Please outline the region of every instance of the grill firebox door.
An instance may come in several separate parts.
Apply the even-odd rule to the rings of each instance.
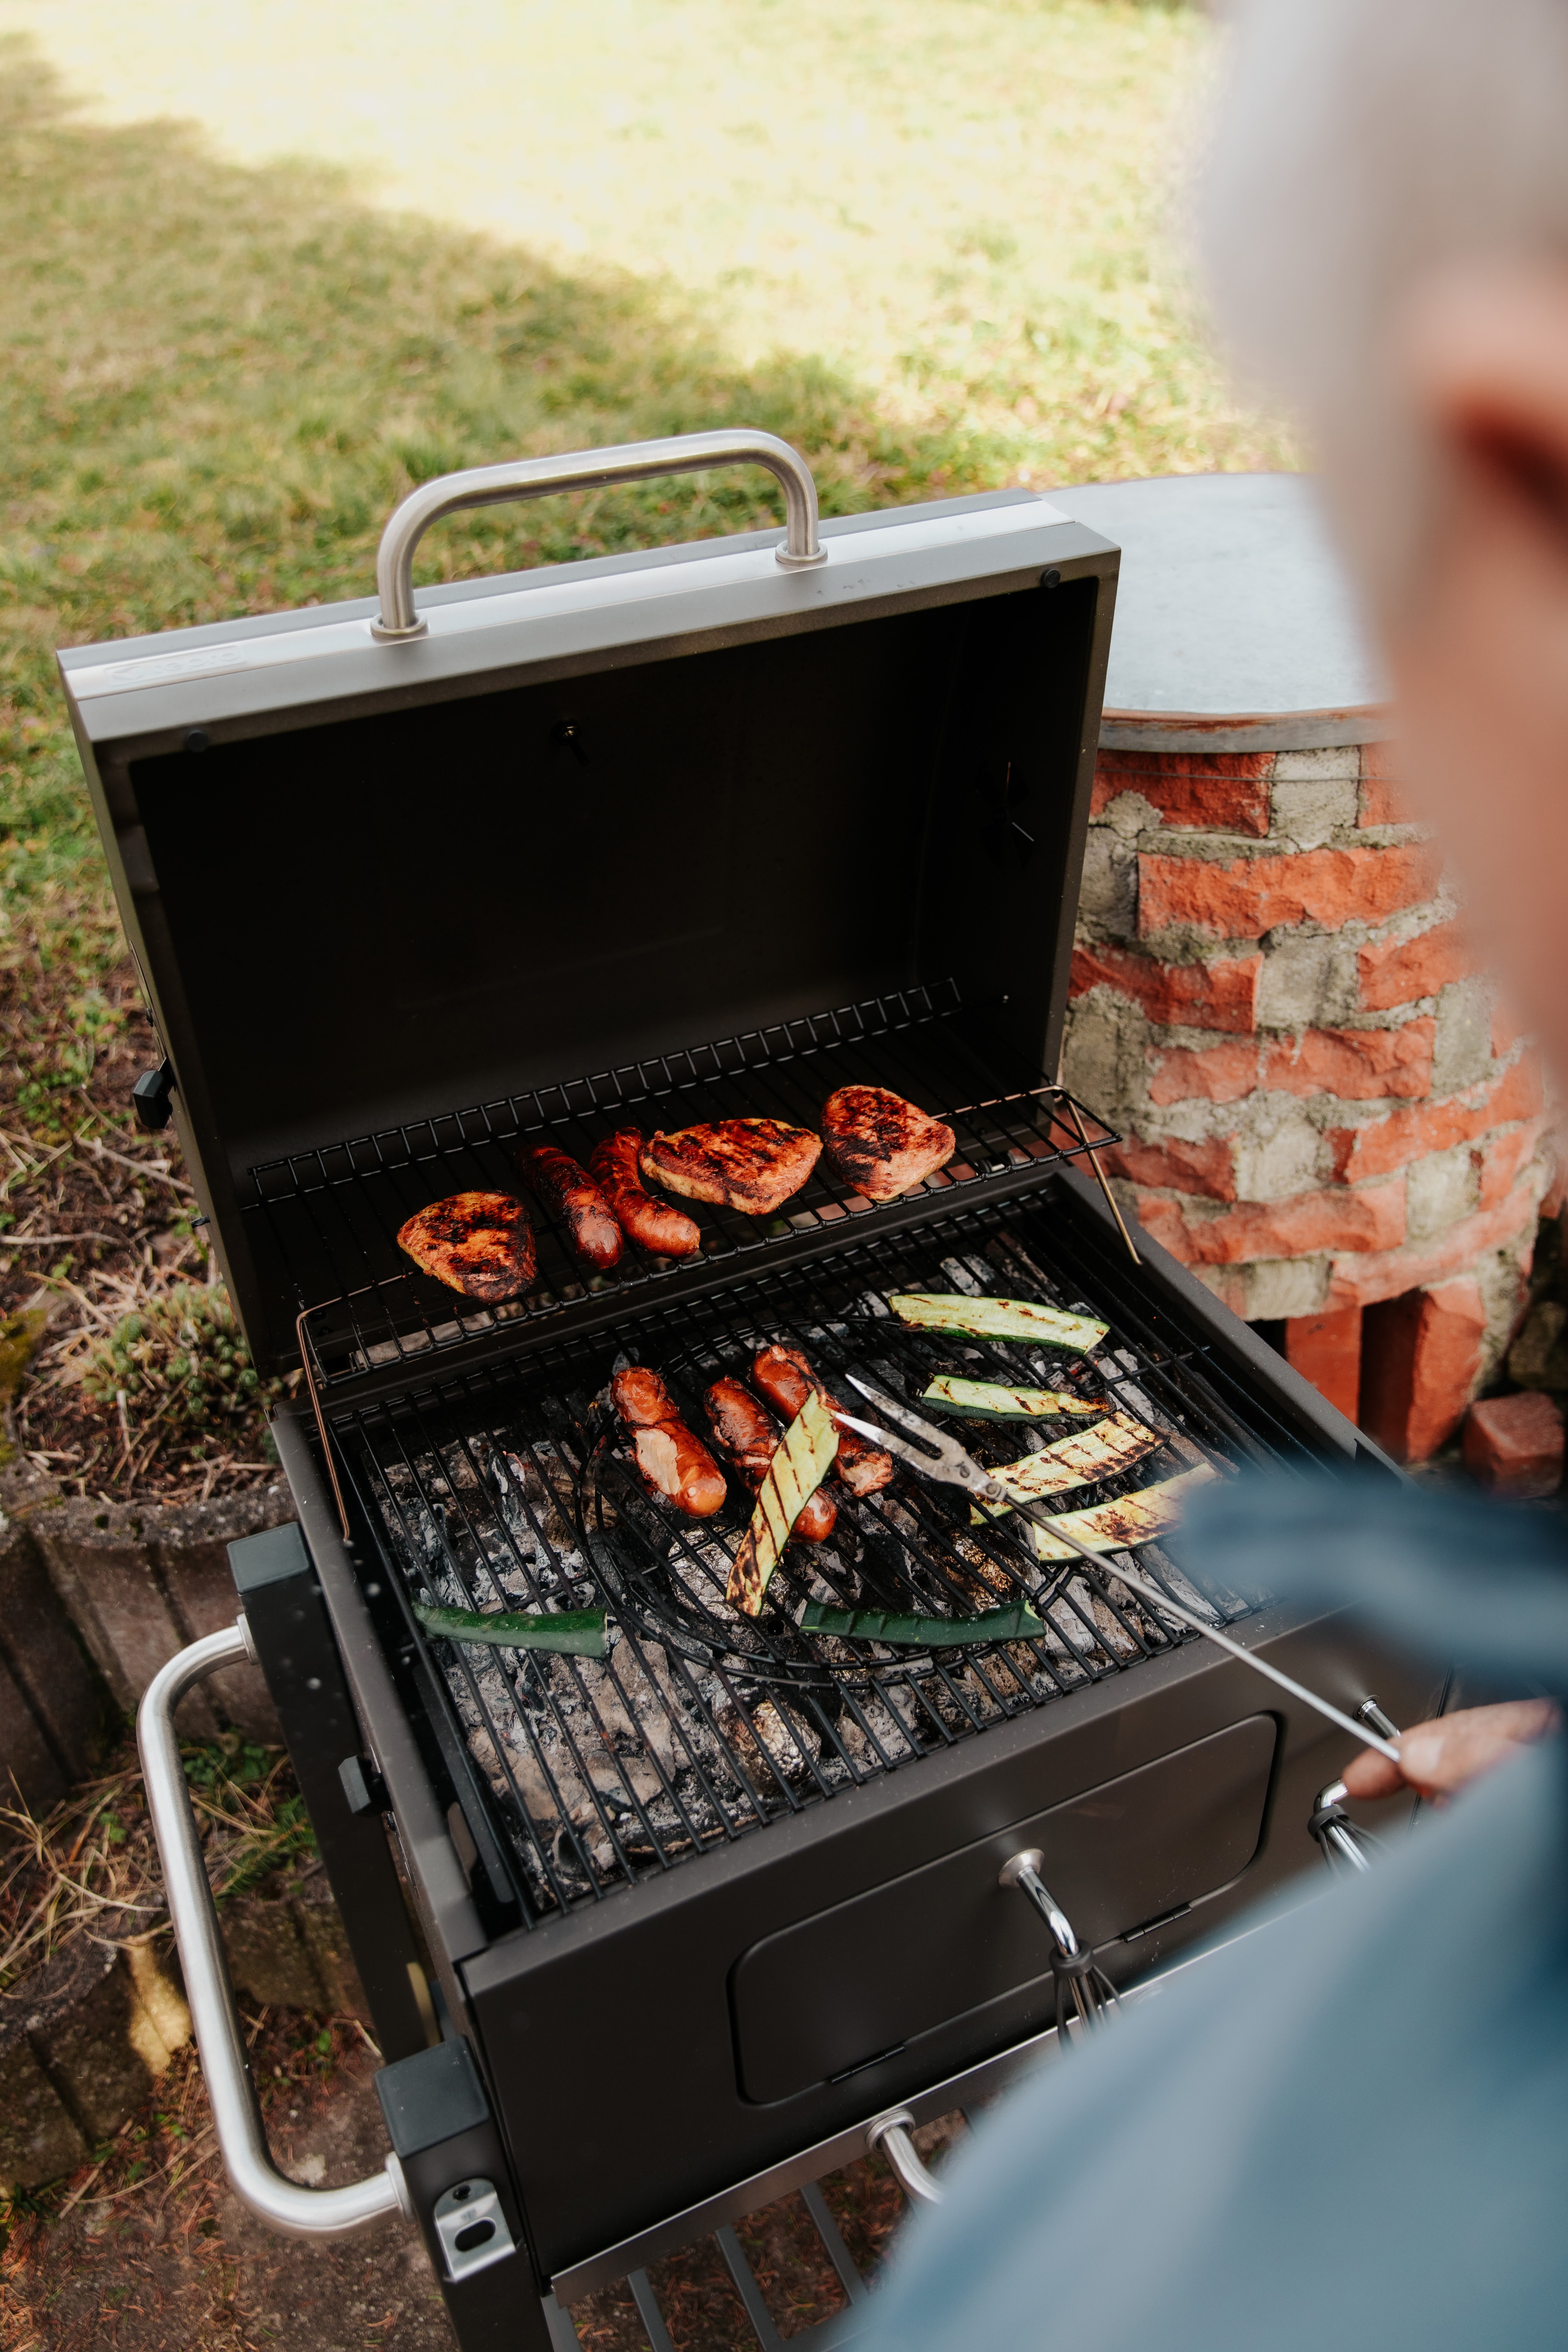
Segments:
[[[1216,1891],[1238,1876],[1258,1851],[1276,1743],[1276,1719],[1261,1713],[758,1941],[742,1955],[731,1975],[731,1997],[740,2088],[749,2101],[769,2104],[850,2072],[938,2027],[1037,1981],[1042,2014],[1054,2001],[1047,1940],[1029,1910],[997,1882],[998,1868],[1019,1847],[1040,1847],[1049,1884],[1083,1941],[1099,1947]]]

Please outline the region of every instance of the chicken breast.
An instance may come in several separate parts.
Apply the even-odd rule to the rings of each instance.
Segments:
[[[670,1134],[657,1132],[642,1150],[640,1164],[645,1178],[677,1194],[759,1215],[768,1215],[801,1189],[810,1176],[823,1146],[812,1131],[767,1118],[747,1118],[694,1127]]]
[[[466,1192],[429,1204],[406,1221],[397,1234],[398,1244],[422,1270],[460,1294],[489,1305],[501,1303],[524,1294],[534,1278],[536,1257],[532,1229],[524,1203],[512,1194],[486,1192]]]
[[[956,1139],[952,1127],[925,1114],[907,1099],[886,1088],[855,1085],[837,1089],[823,1107],[823,1139],[831,1161],[850,1186],[870,1201],[889,1201],[911,1190],[952,1158]]]

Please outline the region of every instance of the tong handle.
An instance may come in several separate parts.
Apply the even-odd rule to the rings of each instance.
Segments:
[[[405,642],[427,635],[427,624],[415,610],[412,577],[414,554],[426,530],[439,519],[463,509],[734,464],[760,464],[773,472],[784,490],[786,535],[775,559],[785,569],[809,569],[827,561],[817,537],[818,505],[815,480],[803,457],[783,439],[757,429],[732,428],[503,463],[439,477],[416,488],[395,509],[383,531],[375,563],[380,615],[369,625],[372,636],[382,643]]]

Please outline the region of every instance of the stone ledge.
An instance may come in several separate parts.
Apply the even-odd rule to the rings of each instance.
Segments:
[[[37,2188],[89,2162],[93,2146],[121,2129],[163,2076],[175,2051],[189,2039],[191,2027],[171,1937],[150,1931],[145,1918],[110,1913],[94,1938],[79,1937],[0,1999],[0,2192]],[[300,1872],[283,1873],[219,1910],[236,1992],[260,2005],[368,2019],[368,2011],[324,1871],[313,1863]]]
[[[0,1475],[0,1603],[26,1595],[27,1611],[0,1605],[0,1780],[12,1771],[29,1803],[47,1806],[92,1768],[99,1738],[115,1706],[131,1716],[153,1676],[178,1649],[233,1622],[238,1609],[226,1553],[230,1540],[292,1519],[292,1502],[282,1477],[242,1495],[180,1504],[114,1504],[64,1498],[54,1481],[15,1469]],[[278,1721],[258,1669],[246,1664],[217,1675],[183,1704],[178,1722],[190,1736],[210,1738],[228,1725],[255,1738],[278,1740]]]

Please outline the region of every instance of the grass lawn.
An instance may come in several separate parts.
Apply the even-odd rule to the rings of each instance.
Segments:
[[[52,653],[60,645],[365,592],[384,517],[417,480],[497,457],[753,421],[807,451],[829,512],[992,485],[1290,461],[1278,431],[1234,411],[1185,320],[1179,283],[1156,232],[1172,135],[1205,57],[1203,20],[1189,9],[1112,0],[464,0],[437,21],[405,0],[377,9],[276,0],[219,11],[154,0],[129,12],[90,0],[0,0],[0,1315],[53,1286],[56,1351],[99,1331],[98,1420],[135,1347],[150,1401],[169,1386],[121,1329],[130,1284],[201,1281],[200,1250],[167,1242],[177,1171],[128,1178],[100,1153],[127,1148],[120,1104],[142,1048],[137,1011],[59,704]],[[766,477],[722,474],[454,520],[424,542],[421,576],[447,577],[742,527],[774,511]],[[123,1484],[144,1449],[110,1443],[95,1474]],[[101,100],[77,110],[50,58]]]

